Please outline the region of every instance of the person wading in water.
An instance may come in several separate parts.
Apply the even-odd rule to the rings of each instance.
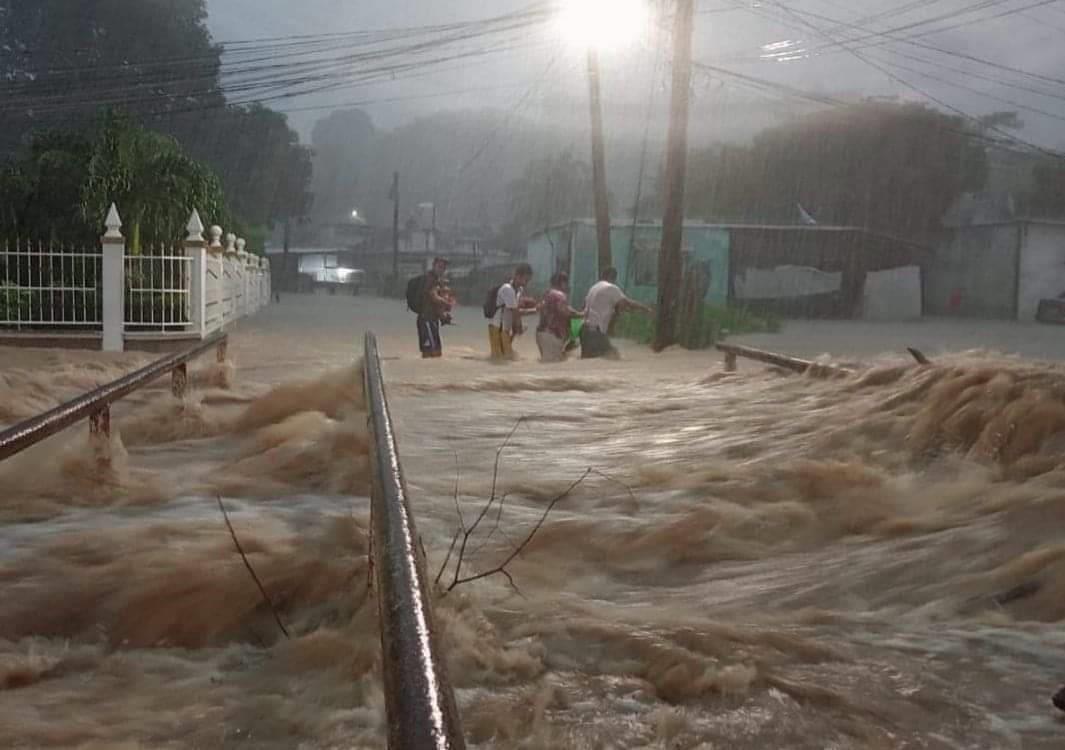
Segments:
[[[489,320],[489,337],[492,360],[508,360],[514,358],[513,339],[524,332],[522,317],[536,312],[535,305],[530,306],[523,304],[524,289],[533,277],[532,267],[527,263],[520,263],[516,267],[510,280],[489,291],[484,308],[485,317]]]
[[[581,358],[597,358],[601,357],[616,358],[620,356],[607,335],[616,313],[634,310],[653,315],[653,310],[648,306],[628,298],[616,284],[618,274],[616,268],[610,267],[602,272],[600,281],[591,287],[587,294],[585,304],[585,323],[581,330]]]
[[[407,291],[408,308],[417,314],[417,327],[420,351],[423,358],[438,358],[442,356],[442,342],[440,334],[441,321],[450,321],[451,300],[444,293],[444,277],[448,264],[447,259],[436,257],[431,268],[422,276],[413,278],[408,284]]]
[[[536,333],[536,339],[542,362],[559,362],[565,359],[566,345],[570,335],[570,321],[584,317],[584,312],[573,309],[568,300],[570,288],[568,274],[560,272],[551,278],[551,287],[542,299],[540,307],[540,318]]]

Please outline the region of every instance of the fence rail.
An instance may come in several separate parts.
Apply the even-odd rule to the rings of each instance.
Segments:
[[[385,392],[376,339],[371,332],[365,338],[364,383],[370,433],[372,481],[371,504],[371,551],[376,581],[388,730],[388,747],[392,750],[464,750],[465,744],[453,692],[437,649],[424,560],[401,468],[396,438]]]
[[[223,236],[221,227],[211,227],[205,240],[203,226],[196,210],[191,216],[185,241],[157,247],[127,248],[116,206],[112,206],[107,218],[106,231],[96,247],[74,249],[22,239],[0,244],[0,330],[19,332],[20,339],[36,335],[47,337],[58,331],[100,334],[104,350],[122,351],[126,333],[136,333],[139,339],[157,333],[163,337],[176,333],[201,339],[243,317],[252,315],[271,300],[270,268],[264,259],[245,251],[245,241],[231,234]]]
[[[183,394],[187,384],[187,363],[212,347],[217,350],[219,362],[224,360],[229,336],[220,332],[188,349],[168,355],[134,372],[58,406],[51,410],[0,432],[0,462],[87,418],[90,420],[91,432],[107,434],[110,428],[110,404],[166,374],[172,374],[172,392],[179,396]]]
[[[127,329],[183,330],[191,323],[191,282],[193,258],[184,254],[183,249],[175,248],[164,248],[125,257],[125,279],[126,297],[124,309],[124,324]]]
[[[98,327],[101,322],[101,254],[99,249],[86,251],[54,246],[40,242],[16,239],[4,243],[0,250],[0,325],[19,330],[36,326],[79,327]]]
[[[833,375],[846,375],[851,373],[850,369],[834,365],[824,365],[800,358],[739,345],[725,344],[717,344],[716,348],[725,354],[725,370],[731,372],[737,369],[737,357],[743,357],[793,371],[802,374],[808,371],[815,371]]]

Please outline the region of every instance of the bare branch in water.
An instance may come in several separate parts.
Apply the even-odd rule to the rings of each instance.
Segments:
[[[263,585],[249,561],[241,545],[229,518],[228,514],[224,506],[221,496],[219,494],[216,499],[234,544],[252,578],[257,586],[265,602],[269,607],[278,626],[286,638],[290,638],[290,635],[283,623],[278,612],[267,593]]]
[[[516,544],[501,526],[501,520],[508,494],[504,493],[497,501],[499,471],[503,455],[520,425],[529,418],[523,416],[518,419],[496,452],[490,495],[472,525],[467,526],[461,510],[459,499],[458,458],[456,453],[456,477],[454,499],[459,525],[452,538],[444,560],[433,583],[438,587],[458,546],[458,551],[450,583],[444,591],[448,593],[460,585],[498,574],[504,576],[516,593],[524,598],[523,594],[516,584],[507,566],[522,553],[542,526],[557,503],[569,496],[577,487],[593,475],[624,488],[635,504],[637,499],[631,486],[600,470],[590,467],[563,492],[551,500],[533,528],[520,543]],[[467,556],[467,550],[470,539],[495,504],[497,508],[493,525],[471,554],[475,557],[486,545],[498,530],[514,548],[501,564],[479,573],[462,577],[461,570]]]
[[[434,581],[434,584],[439,585],[441,579],[446,569],[459,538],[459,536],[463,533],[461,529],[455,532],[442,565],[439,570]]]
[[[638,506],[638,502],[635,493],[630,485],[598,469],[593,469],[592,474],[621,487],[626,490],[631,500]]]
[[[461,530],[466,531],[466,526],[459,499],[460,495],[460,473],[458,452],[453,449],[455,465],[455,480],[453,496],[456,512],[460,522]]]
[[[515,589],[517,589],[509,572],[505,569],[512,561],[522,553],[546,521],[548,516],[555,506],[594,473],[594,469],[588,468],[580,477],[568,486],[566,490],[552,499],[537,522],[524,539],[500,564],[488,570],[464,578],[457,576],[458,565],[456,565],[456,575],[446,591],[452,591],[456,586],[482,579],[498,574],[504,575]],[[458,562],[461,563],[461,555]]]
[[[476,530],[495,502],[498,483],[499,470],[502,456],[519,427],[526,421],[528,417],[522,416],[516,420],[514,425],[496,452],[493,471],[493,476],[489,500],[484,506],[472,525],[467,528],[463,525],[461,531],[462,537],[458,554],[454,569],[452,581],[447,590],[452,590],[458,583],[461,573],[461,568],[465,558],[466,548],[470,537]]]

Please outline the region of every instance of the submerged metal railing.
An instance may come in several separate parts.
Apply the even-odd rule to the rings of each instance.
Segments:
[[[737,358],[742,357],[787,369],[802,374],[810,370],[827,375],[844,375],[851,374],[851,370],[840,366],[815,363],[811,361],[786,355],[739,345],[725,344],[717,344],[716,348],[725,355],[724,367],[727,372],[734,372],[737,368]]]
[[[372,333],[365,334],[364,384],[370,433],[372,483],[371,504],[371,557],[376,581],[390,750],[464,750],[465,743],[451,685],[437,648],[424,559],[401,468],[394,429],[387,402],[376,339]]]
[[[228,334],[220,333],[203,340],[189,349],[168,355],[134,372],[58,406],[53,409],[0,432],[0,462],[88,417],[92,434],[110,434],[110,404],[166,374],[172,374],[172,392],[179,397],[184,394],[188,383],[187,363],[209,349],[216,348],[218,361],[224,361],[228,340]]]

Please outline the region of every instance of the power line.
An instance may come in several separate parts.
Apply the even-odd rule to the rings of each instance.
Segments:
[[[523,37],[513,42],[527,41],[529,28],[544,22],[543,14],[516,13],[461,25],[449,25],[445,34],[436,33],[441,27],[427,27],[434,33],[426,37],[421,31],[403,43],[389,47],[372,47],[365,51],[323,58],[319,57],[290,63],[279,63],[272,60],[267,64],[238,66],[235,70],[222,69],[223,91],[231,95],[266,93],[317,83],[357,82],[369,75],[392,75],[421,66],[438,64],[451,59],[495,52],[506,49],[506,45],[462,50],[460,45],[489,37],[520,33]],[[218,66],[213,64],[184,75],[175,75],[163,66],[160,73],[132,78],[124,75],[97,76],[93,82],[96,87],[84,87],[73,97],[54,81],[36,85],[31,95],[9,96],[2,100],[4,108],[32,108],[44,113],[69,110],[84,106],[127,106],[160,100],[160,88],[188,85],[189,90],[168,93],[183,97],[186,102],[197,98],[218,96]],[[438,49],[458,45],[459,52],[426,59],[424,55]],[[298,95],[315,92],[317,87],[305,91],[295,90]],[[320,54],[322,50],[311,50],[310,55]],[[260,96],[257,100],[269,100],[273,97]]]
[[[898,42],[946,55],[973,62],[1004,71],[1047,82],[1065,85],[1065,79],[1022,69],[993,61],[968,53],[948,49],[927,43],[917,41],[912,38],[895,36],[891,31],[872,31],[846,22],[809,11],[789,9],[789,13],[850,27],[868,33],[866,38],[876,36],[884,37],[885,43]],[[1041,1],[1040,6],[1047,3]],[[844,40],[849,44],[852,40]],[[1053,2],[1058,0],[1049,0]]]
[[[848,46],[849,41],[841,41],[835,39],[815,25],[797,16],[794,16],[802,23],[844,49],[861,61],[875,68],[896,82],[908,88],[929,100],[982,128],[995,132],[1002,137],[1026,147],[1056,158],[1065,159],[1065,155],[1026,140],[1006,132],[996,126],[983,123],[979,119],[961,109],[950,104],[892,72],[878,63],[869,59],[856,50]],[[790,9],[776,3],[786,13],[792,15]]]

